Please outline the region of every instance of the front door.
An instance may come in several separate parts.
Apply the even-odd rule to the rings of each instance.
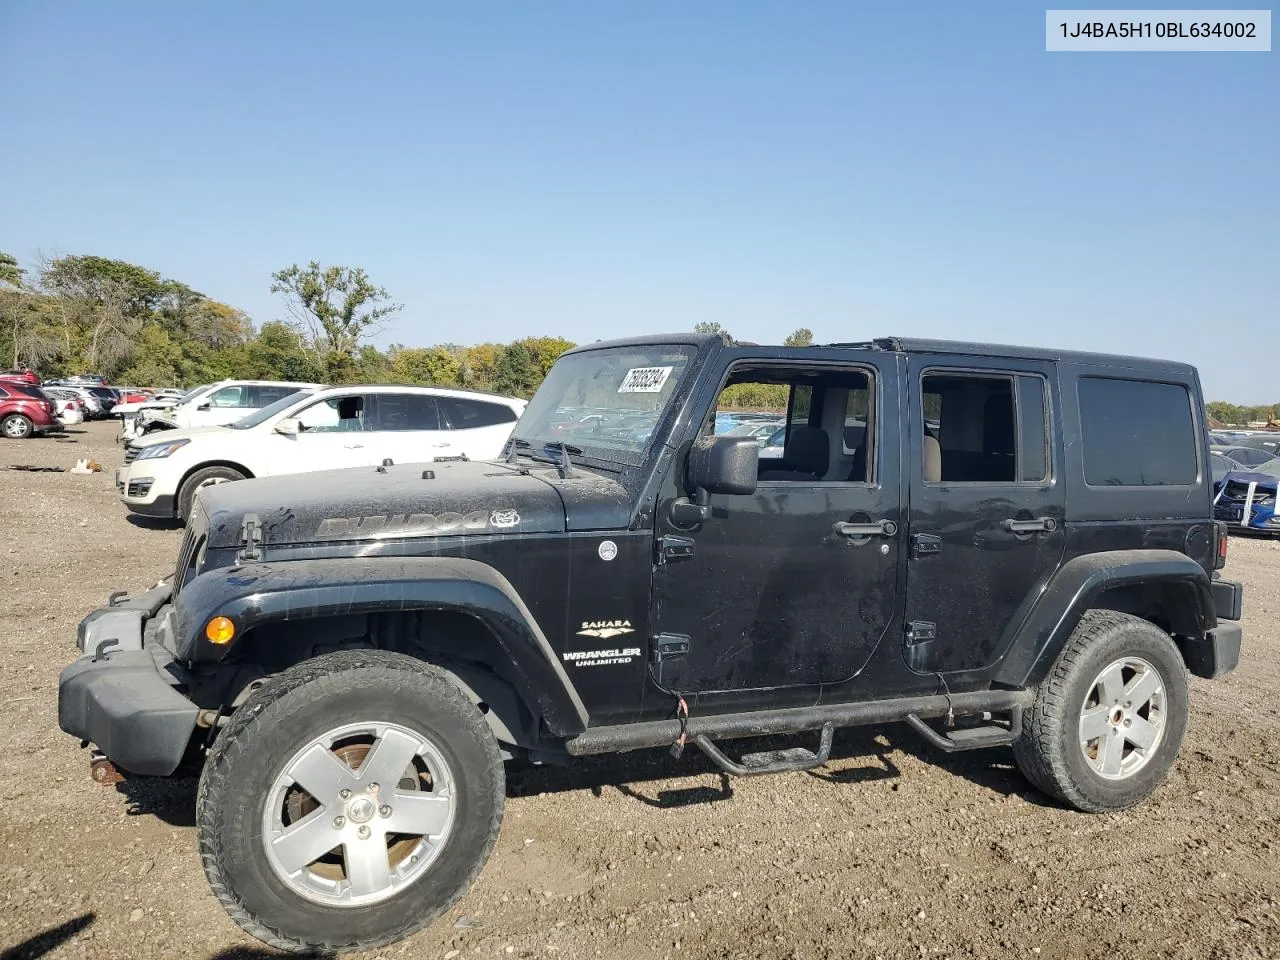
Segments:
[[[288,474],[362,466],[380,462],[375,445],[370,441],[377,436],[369,429],[372,425],[369,397],[361,392],[331,396],[315,401],[294,414],[292,418],[298,422],[298,432],[293,435],[283,435],[273,431],[269,438],[272,448],[267,460],[271,474]]]
[[[693,529],[681,529],[670,520],[668,496],[661,497],[655,522],[659,562],[655,578],[653,657],[659,681],[670,690],[699,694],[704,706],[718,692],[801,687],[846,680],[858,673],[882,640],[894,614],[902,533],[896,360],[891,354],[779,349],[774,360],[760,361],[758,347],[751,359],[726,350],[720,391],[709,391],[697,406],[702,432],[754,437],[763,425],[786,430],[783,457],[759,459],[757,492],[748,496],[711,496],[711,518]],[[683,479],[665,489],[675,496]]]
[[[1010,630],[1025,611],[1025,603],[1061,562],[1065,546],[1063,485],[1055,479],[1055,464],[1061,461],[1050,415],[1054,381],[1052,364],[1010,361],[999,371],[975,370],[961,362],[912,357],[908,363],[909,399],[908,459],[909,484],[907,600],[905,654],[908,664],[920,673],[947,673],[988,668],[1003,654]]]

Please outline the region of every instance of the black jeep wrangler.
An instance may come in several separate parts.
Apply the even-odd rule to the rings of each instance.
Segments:
[[[800,348],[735,345],[714,336],[673,335],[596,343],[564,354],[528,406],[500,461],[395,464],[217,485],[199,493],[171,581],[91,613],[78,628],[82,657],[62,673],[60,727],[95,746],[96,772],[167,776],[199,766],[198,847],[214,892],[241,927],[274,947],[344,951],[390,943],[429,923],[466,891],[490,853],[502,817],[506,758],[562,763],[584,755],[690,745],[736,776],[799,770],[825,763],[836,727],[904,722],[940,751],[1008,746],[1035,787],[1080,811],[1115,811],[1139,802],[1163,782],[1176,758],[1189,718],[1189,674],[1217,678],[1238,663],[1242,588],[1220,578],[1227,536],[1211,518],[1209,459],[1197,372],[1188,365],[1100,355],[900,339]],[[817,744],[733,757],[725,743],[736,738],[810,733]],[[759,439],[773,426],[786,431],[779,457]],[[744,407],[774,411],[772,420],[726,415]]]

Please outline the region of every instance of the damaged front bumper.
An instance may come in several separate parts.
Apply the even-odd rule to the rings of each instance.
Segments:
[[[163,584],[132,600],[114,596],[107,606],[91,612],[77,628],[77,643],[83,655],[63,671],[59,683],[59,725],[64,732],[91,743],[119,768],[135,774],[166,776],[172,774],[182,761],[196,727],[199,708],[185,694],[187,673],[164,642],[169,620],[170,586]]]

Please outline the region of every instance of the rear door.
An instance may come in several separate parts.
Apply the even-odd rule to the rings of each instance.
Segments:
[[[444,428],[436,397],[428,394],[407,392],[401,393],[388,392],[373,394],[374,414],[368,439],[371,449],[377,453],[374,462],[390,459],[396,463],[428,462],[434,458],[454,455],[448,431]]]
[[[908,361],[909,400],[908,457],[908,561],[905,654],[909,666],[923,674],[979,670],[992,664],[1003,654],[1005,632],[1021,617],[1024,604],[1060,565],[1065,547],[1065,493],[1055,473],[1061,460],[1058,440],[1051,428],[1056,380],[1051,362],[1001,360],[999,370],[973,366],[973,358],[910,357]]]

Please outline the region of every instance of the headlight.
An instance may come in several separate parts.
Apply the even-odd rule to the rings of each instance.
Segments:
[[[168,457],[176,451],[189,443],[189,439],[178,439],[165,443],[161,443],[141,448],[136,460]]]

